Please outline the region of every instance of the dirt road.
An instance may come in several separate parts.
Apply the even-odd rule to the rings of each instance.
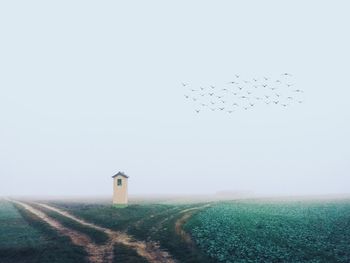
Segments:
[[[105,245],[96,245],[88,236],[84,234],[64,226],[56,220],[48,216],[43,212],[26,203],[12,200],[15,203],[24,207],[25,209],[34,214],[39,218],[49,224],[50,226],[63,235],[68,236],[74,244],[84,247],[88,253],[90,262],[95,263],[112,263],[114,255],[113,256],[114,245],[119,243],[127,246],[135,250],[140,255],[152,263],[176,263],[167,252],[161,250],[155,243],[136,240],[126,234],[126,233],[114,231],[110,229],[98,226],[76,217],[65,211],[45,204],[38,203],[38,205],[58,213],[85,226],[90,227],[108,234],[109,240]]]

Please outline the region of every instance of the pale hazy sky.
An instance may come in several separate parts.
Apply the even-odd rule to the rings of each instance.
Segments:
[[[223,190],[240,191],[251,191],[264,194],[305,194],[350,193],[350,99],[349,72],[350,66],[349,1],[202,1],[0,1],[0,195],[111,195],[112,183],[111,176],[120,170],[130,175],[130,194],[173,193],[191,194],[212,193]],[[304,104],[286,108],[270,107],[234,114],[196,114],[184,99],[181,82],[199,83],[207,85],[231,80],[235,73],[254,77],[277,74],[288,72],[294,73],[296,85],[305,91]]]

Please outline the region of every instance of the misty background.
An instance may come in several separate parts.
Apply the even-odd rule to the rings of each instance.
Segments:
[[[350,123],[349,87],[350,49],[348,1],[134,1],[1,1],[0,9],[0,195],[112,195],[112,176],[120,170],[129,175],[129,194],[209,194],[221,191],[245,191],[268,195],[302,195],[350,193]],[[296,87],[304,90],[304,103],[283,109],[279,107],[259,107],[254,110],[223,114],[207,112],[197,114],[184,98],[183,82],[209,86],[233,80],[236,73],[248,78],[277,75],[284,72],[292,73]]]

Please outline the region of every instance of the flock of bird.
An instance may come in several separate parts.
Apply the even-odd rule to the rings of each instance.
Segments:
[[[186,90],[184,95],[185,99],[194,104],[196,113],[199,113],[205,110],[232,113],[241,110],[250,110],[255,108],[259,105],[272,105],[284,108],[292,105],[293,104],[299,104],[303,103],[302,94],[303,96],[304,91],[295,87],[293,80],[293,75],[289,73],[284,73],[275,78],[266,77],[247,79],[235,74],[234,79],[220,86],[214,85],[193,87],[193,86],[187,83],[182,83],[182,85]]]

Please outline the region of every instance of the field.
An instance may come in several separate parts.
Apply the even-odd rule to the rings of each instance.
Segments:
[[[0,202],[0,227],[1,231],[0,240],[0,248],[4,250],[5,249],[20,248],[33,247],[37,245],[41,245],[46,242],[41,238],[40,232],[31,226],[30,226],[28,222],[24,220],[20,213],[11,203],[7,202]]]
[[[90,222],[118,231],[123,231],[136,238],[141,240],[154,241],[161,246],[162,249],[167,251],[177,260],[181,262],[214,262],[198,249],[184,241],[184,238],[176,232],[175,224],[185,214],[188,209],[202,208],[205,204],[151,204],[147,203],[143,204],[132,204],[125,208],[121,208],[117,209],[110,205],[103,204],[85,203],[74,202],[70,203],[57,201],[55,202],[50,202],[50,204],[68,211],[73,214]]]
[[[0,263],[15,263],[19,262],[32,263],[36,262],[51,263],[63,263],[88,262],[86,258],[86,253],[81,247],[73,246],[66,237],[59,235],[44,223],[40,221],[33,215],[29,213],[22,208],[6,201],[0,201]]]
[[[233,202],[219,204],[196,215],[187,223],[186,228],[191,234],[200,248],[213,258],[220,262],[350,262],[350,201],[334,202]]]
[[[109,202],[46,200],[33,200],[20,203],[0,201],[0,263],[33,262],[123,262],[127,263],[162,262],[198,262],[202,263],[221,262],[350,262],[350,200],[326,201],[276,201],[262,200],[189,203],[169,203],[159,200],[152,203],[138,202],[123,208],[114,208]],[[57,225],[49,225],[51,219]],[[28,207],[34,210],[29,212]],[[27,209],[23,204],[28,205]]]

